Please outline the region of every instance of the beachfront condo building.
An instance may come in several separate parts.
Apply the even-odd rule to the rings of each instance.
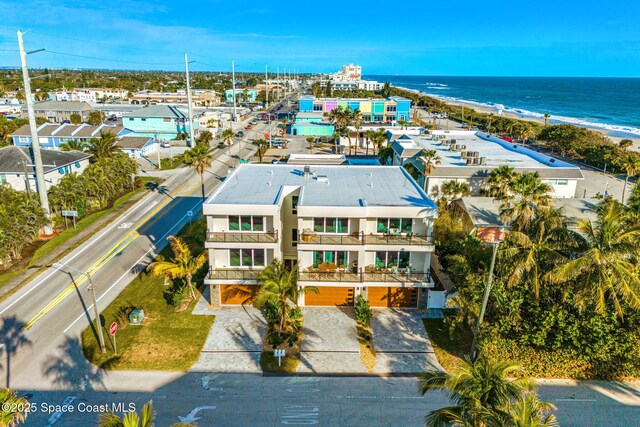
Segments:
[[[391,140],[392,154],[389,164],[406,166],[411,164],[413,173],[419,175],[414,177],[429,196],[435,198],[443,196],[442,187],[448,181],[466,182],[470,187],[472,195],[479,195],[487,177],[492,170],[505,165],[514,168],[516,173],[537,172],[543,181],[553,188],[552,197],[561,198],[571,198],[576,196],[577,182],[585,179],[580,168],[566,162],[485,133],[472,131],[458,131],[434,130],[425,135],[400,135]],[[433,166],[431,173],[425,175],[424,150],[434,150],[440,161]]]
[[[401,121],[410,121],[411,100],[402,97],[396,96],[385,99],[345,98],[316,98],[310,95],[306,95],[299,98],[299,108],[300,112],[314,112],[329,113],[333,110],[339,107],[347,108],[361,111],[364,122],[374,122],[379,123]]]
[[[211,306],[247,304],[258,290],[257,275],[276,258],[290,267],[298,265],[298,286],[317,286],[321,292],[300,295],[299,306],[352,306],[357,295],[363,295],[374,306],[425,307],[433,284],[430,275],[431,254],[434,250],[432,231],[438,208],[402,167],[384,166],[242,164],[215,191],[202,206],[208,229],[205,246],[208,251],[210,270],[204,281],[209,286]]]

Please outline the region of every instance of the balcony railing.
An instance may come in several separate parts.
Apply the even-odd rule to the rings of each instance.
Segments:
[[[238,269],[221,269],[210,269],[208,274],[207,279],[214,280],[256,280],[258,276],[262,270],[258,270]]]
[[[207,242],[232,243],[276,243],[278,240],[278,234],[277,230],[272,232],[255,232],[251,233],[243,232],[207,232]]]
[[[399,234],[374,234],[354,233],[346,235],[342,234],[328,234],[302,233],[298,242],[300,244],[340,245],[394,245],[417,246],[424,246],[433,244],[433,235],[417,235],[409,233]]]
[[[297,280],[301,281],[332,282],[349,282],[353,283],[372,282],[421,283],[430,283],[430,273],[416,272],[407,273],[403,272],[394,273],[392,272],[360,272],[356,273],[336,270],[332,272],[306,271],[300,272]]]

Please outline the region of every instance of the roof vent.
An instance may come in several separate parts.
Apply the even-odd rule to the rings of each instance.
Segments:
[[[328,176],[324,175],[317,175],[316,178],[317,181],[320,182],[324,182],[328,183],[329,181]]]
[[[308,179],[311,175],[311,170],[309,165],[305,165],[304,168],[304,177]]]

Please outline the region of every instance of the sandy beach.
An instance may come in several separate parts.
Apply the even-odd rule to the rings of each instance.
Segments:
[[[475,103],[455,100],[445,99],[432,95],[422,93],[416,90],[400,87],[397,88],[415,93],[419,93],[439,100],[447,104],[467,109],[472,109],[478,112],[489,114],[493,113],[494,115],[498,116],[497,109]],[[600,129],[584,126],[587,128],[599,132],[609,138],[612,142],[617,144],[621,140],[626,138],[632,140],[633,144],[629,149],[640,152],[640,136],[631,136],[623,137],[609,135],[615,131],[604,129]],[[544,119],[541,118],[522,115],[512,111],[503,110],[500,116],[510,118],[524,120],[544,124]],[[548,120],[550,124],[556,124],[565,123],[552,117]],[[575,124],[573,125],[580,126]]]

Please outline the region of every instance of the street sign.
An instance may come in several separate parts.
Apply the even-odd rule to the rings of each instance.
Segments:
[[[114,322],[110,325],[109,333],[112,335],[115,335],[117,330],[117,324],[118,323]]]
[[[274,357],[277,357],[278,359],[278,365],[280,368],[281,364],[281,358],[284,357],[285,357],[285,350],[283,349],[276,349],[274,352]]]
[[[76,217],[78,216],[78,212],[75,210],[62,210],[61,213],[62,216],[67,217]]]
[[[191,210],[187,211],[187,215],[188,217],[192,217],[193,216],[193,212],[194,211]]]

